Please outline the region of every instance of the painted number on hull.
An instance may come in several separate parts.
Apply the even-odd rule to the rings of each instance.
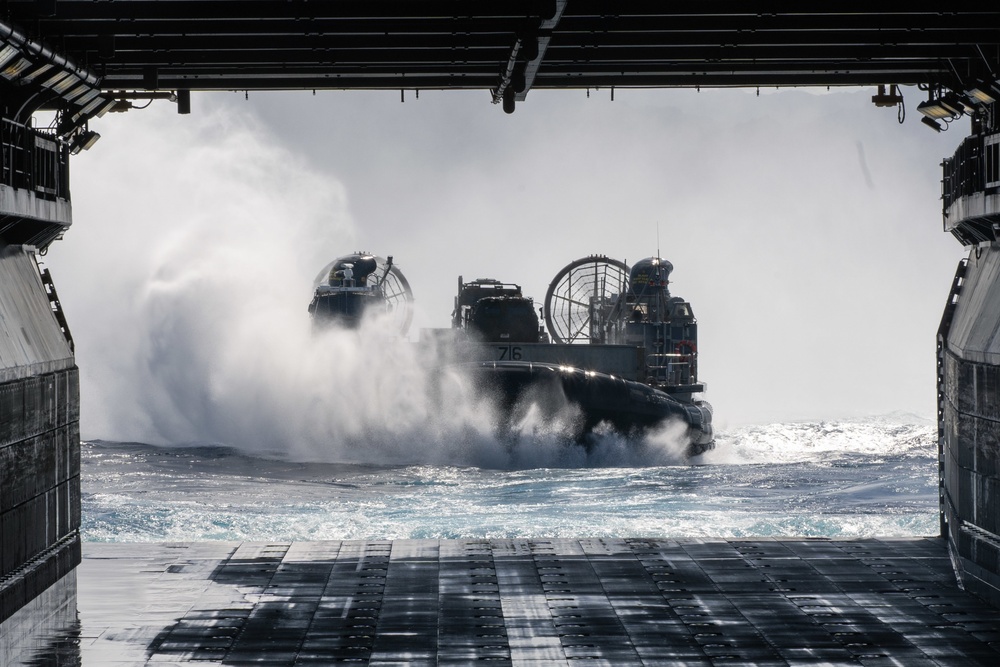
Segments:
[[[498,346],[497,349],[499,352],[499,361],[508,360],[522,360],[522,346]]]

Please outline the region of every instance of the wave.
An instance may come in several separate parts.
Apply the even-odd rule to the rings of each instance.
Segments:
[[[645,536],[685,538],[776,536],[859,537],[933,534],[938,529],[936,467],[932,459],[909,457],[880,461],[859,456],[844,457],[839,464],[823,465],[808,461],[762,464],[673,465],[644,467],[594,467],[497,470],[472,467],[428,465],[396,466],[297,462],[251,455],[232,448],[169,448],[99,442],[84,445],[82,484],[83,536],[88,541],[389,539]]]
[[[734,463],[787,463],[804,461],[821,462],[835,462],[860,456],[872,459],[911,457],[933,457],[937,455],[937,425],[930,420],[913,414],[897,413],[846,420],[822,420],[747,426],[719,434],[717,449],[706,456],[707,461]]]
[[[380,445],[372,431],[368,450],[342,459],[332,458],[328,454],[343,452],[340,448],[313,458],[294,449],[262,449],[203,443],[169,446],[89,440],[90,456],[114,452],[158,458],[160,465],[195,465],[205,469],[222,468],[266,462],[262,468],[300,472],[318,464],[323,471],[378,469],[419,465],[469,466],[487,469],[602,468],[724,464],[733,465],[809,463],[832,464],[893,459],[936,457],[936,426],[931,420],[903,412],[849,420],[821,420],[745,426],[718,433],[716,449],[691,460],[683,454],[683,440],[675,425],[668,425],[641,438],[627,438],[608,429],[599,429],[585,447],[559,433],[559,428],[522,423],[517,431],[500,440],[487,431],[458,433],[437,432],[437,437],[457,439],[423,446],[434,434],[417,427],[411,433],[391,434],[391,442]]]

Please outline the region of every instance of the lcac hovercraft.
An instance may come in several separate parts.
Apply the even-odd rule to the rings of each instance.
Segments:
[[[502,291],[504,283],[484,280],[461,284],[452,325],[465,329],[479,341],[474,369],[480,387],[497,394],[505,407],[512,408],[529,393],[534,400],[549,393],[577,406],[583,416],[581,431],[584,435],[603,422],[626,434],[635,434],[673,419],[686,425],[689,455],[694,456],[714,448],[711,405],[696,398],[707,388],[698,378],[697,322],[689,302],[670,294],[668,287],[672,264],[658,257],[643,259],[630,268],[626,263],[603,256],[592,256],[573,261],[559,272],[548,287],[544,308],[545,332],[533,310],[514,303],[514,299],[526,300],[521,294],[491,297],[489,286]],[[525,320],[484,326],[476,315],[478,295],[490,310],[505,304],[511,317]],[[512,339],[514,331],[525,333],[518,343]]]
[[[358,328],[366,314],[381,313],[389,317],[395,334],[405,336],[411,323],[413,315],[412,309],[413,295],[408,282],[402,272],[394,265],[392,255],[386,259],[366,252],[358,252],[340,257],[325,266],[315,279],[313,297],[308,307],[315,328],[322,328],[333,325],[349,328]]]

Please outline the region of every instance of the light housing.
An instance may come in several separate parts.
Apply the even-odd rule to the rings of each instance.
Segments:
[[[75,87],[68,91],[63,95],[63,99],[68,102],[72,102],[78,98],[81,98],[87,91],[92,90],[86,83],[81,82]]]
[[[105,99],[101,97],[96,97],[83,106],[79,113],[80,116],[90,116],[100,107],[106,103]]]
[[[940,132],[944,129],[940,122],[928,116],[924,116],[926,117],[921,118],[921,122],[937,132]]]
[[[31,67],[31,62],[23,57],[19,57],[10,61],[0,73],[0,76],[8,80],[13,81],[18,78],[27,70]]]
[[[6,44],[0,51],[0,68],[4,68],[12,61],[20,55],[20,51],[12,45]]]
[[[74,104],[81,106],[83,106],[89,103],[100,94],[100,90],[95,88],[91,88],[74,101]]]
[[[992,103],[1000,99],[1000,82],[994,81],[991,82],[984,79],[978,79],[974,85],[965,91],[967,96],[971,99],[983,104]]]
[[[75,155],[84,150],[88,150],[100,139],[101,135],[94,131],[87,129],[78,132],[69,140],[68,145],[71,154]]]
[[[56,80],[67,74],[59,70],[53,70],[54,66],[50,63],[37,63],[29,70],[24,72],[20,77],[20,83],[24,85],[36,83],[48,79]]]
[[[917,110],[925,116],[934,119],[948,119],[960,116],[964,113],[965,109],[963,105],[959,102],[957,96],[950,94],[940,98],[927,100],[918,104]]]
[[[58,93],[65,98],[66,93],[82,82],[80,78],[74,74],[70,73],[68,76],[51,85],[52,90]]]
[[[113,99],[98,98],[102,100],[102,104],[99,105],[94,113],[97,117],[102,117],[108,112],[114,109],[117,104],[117,100]]]

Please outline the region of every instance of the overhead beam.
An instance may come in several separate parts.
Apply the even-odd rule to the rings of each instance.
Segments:
[[[148,91],[323,88],[479,88],[490,91],[495,101],[519,102],[536,88],[729,86],[913,84],[955,86],[1000,70],[1000,6],[957,0],[947,7],[921,2],[904,5],[888,0],[820,0],[803,5],[780,0],[715,0],[709,3],[667,3],[660,0],[409,0],[134,0],[107,2],[88,0],[5,0],[6,14],[34,39],[50,44],[96,73],[104,90]]]

